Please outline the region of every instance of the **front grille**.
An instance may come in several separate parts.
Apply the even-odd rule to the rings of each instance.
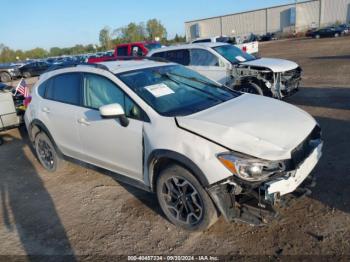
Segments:
[[[317,124],[316,126],[305,140],[292,151],[292,162],[294,166],[294,168],[297,168],[311,153],[315,148],[318,144],[313,141],[319,141],[321,138],[321,130],[320,128]]]

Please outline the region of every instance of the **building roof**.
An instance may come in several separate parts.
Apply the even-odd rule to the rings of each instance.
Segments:
[[[267,7],[258,9],[251,10],[240,12],[227,14],[219,16],[215,16],[206,18],[202,18],[188,21],[185,22],[185,24],[188,23],[199,22],[204,20],[213,19],[229,16],[236,15],[253,12],[269,9],[277,8],[285,6],[289,6],[294,5],[297,3],[294,2],[290,2],[292,3],[280,5]],[[299,2],[296,4],[303,4],[303,3],[319,1],[317,0],[299,0]]]

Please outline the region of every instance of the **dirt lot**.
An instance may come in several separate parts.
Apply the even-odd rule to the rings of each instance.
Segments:
[[[318,179],[318,184],[311,196],[297,201],[282,212],[283,219],[265,227],[253,227],[243,224],[228,224],[222,219],[206,232],[190,233],[177,229],[165,219],[157,203],[155,196],[119,183],[111,176],[71,163],[65,173],[51,174],[44,171],[30,150],[25,132],[16,130],[4,134],[6,142],[0,149],[0,255],[31,254],[115,255],[149,254],[246,255],[269,255],[273,256],[292,255],[350,255],[350,78],[350,37],[345,38],[314,40],[295,40],[267,43],[261,46],[261,56],[284,58],[297,61],[304,69],[304,79],[301,91],[287,100],[311,113],[321,124],[325,141],[324,156],[314,172]]]

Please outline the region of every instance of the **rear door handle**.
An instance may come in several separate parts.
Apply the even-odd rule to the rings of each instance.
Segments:
[[[90,121],[89,123],[85,118],[80,118],[78,121],[78,123],[84,125],[89,126],[90,125]]]
[[[50,109],[46,107],[45,107],[41,109],[43,110],[42,111],[46,113],[50,113]]]

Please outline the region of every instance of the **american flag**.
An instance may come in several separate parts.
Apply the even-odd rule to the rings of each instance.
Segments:
[[[19,92],[21,94],[25,97],[29,97],[29,89],[24,79],[22,78],[20,82],[18,84],[16,88],[16,92],[15,93]]]

